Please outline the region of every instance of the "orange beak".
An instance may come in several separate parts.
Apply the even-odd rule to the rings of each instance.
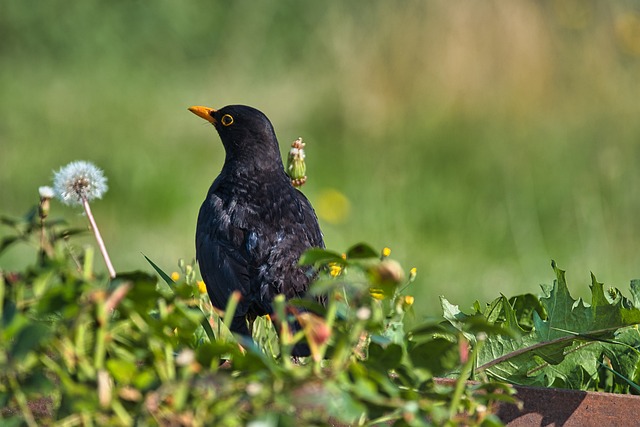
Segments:
[[[216,111],[214,109],[202,106],[193,106],[188,108],[189,111],[206,120],[213,124],[216,122],[213,116]]]

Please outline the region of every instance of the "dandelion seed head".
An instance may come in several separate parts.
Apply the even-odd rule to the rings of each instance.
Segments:
[[[101,198],[108,188],[106,183],[107,179],[104,175],[103,171],[90,162],[82,161],[76,161],[70,163],[56,172],[54,172],[54,191],[57,198],[67,205],[81,205],[84,198],[88,201]]]

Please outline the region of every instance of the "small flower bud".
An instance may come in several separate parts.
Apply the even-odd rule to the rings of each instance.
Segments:
[[[39,194],[41,199],[50,199],[54,197],[55,193],[53,189],[51,187],[47,186],[43,186],[39,187]]]
[[[51,187],[45,186],[40,186],[39,189],[40,200],[39,209],[39,215],[42,220],[46,219],[49,213],[50,209],[50,201],[55,195],[54,191]]]
[[[318,361],[322,358],[319,352],[319,347],[327,342],[330,338],[332,334],[332,330],[323,318],[314,314],[307,312],[303,312],[296,315],[297,320],[303,328],[314,360]]]
[[[374,280],[378,283],[383,284],[396,284],[396,285],[404,280],[404,272],[402,268],[398,262],[389,259],[385,259],[373,268],[372,272]]]
[[[201,294],[203,294],[207,293],[207,289],[204,281],[200,280],[201,281],[197,281],[197,283],[198,289]]]
[[[414,267],[412,268],[411,268],[409,276],[409,282],[413,282],[415,280],[417,273],[417,269],[418,268]]]
[[[306,181],[306,169],[304,148],[305,144],[302,142],[302,138],[299,138],[292,143],[288,156],[286,170],[287,174],[290,176],[292,184],[297,187],[303,185]]]

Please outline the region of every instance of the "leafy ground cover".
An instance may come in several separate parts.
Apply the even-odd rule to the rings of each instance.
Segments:
[[[419,302],[411,295],[416,281],[416,270],[406,271],[384,251],[359,243],[343,253],[321,250],[308,251],[300,262],[318,267],[318,278],[309,293],[326,301],[322,306],[315,299],[274,302],[274,315],[254,322],[254,341],[238,340],[224,327],[224,317],[233,315],[234,297],[223,314],[213,309],[192,264],[181,260],[173,273],[141,258],[141,271],[118,273],[114,279],[94,274],[94,252],[91,246],[77,247],[74,238],[83,231],[67,228],[64,221],[45,218],[41,204],[21,218],[1,218],[13,232],[0,243],[2,252],[27,241],[37,248],[36,261],[23,271],[2,271],[0,278],[0,402],[5,425],[266,425],[330,425],[334,423],[373,425],[391,421],[396,425],[501,425],[491,411],[496,401],[515,402],[509,383],[628,393],[639,393],[640,341],[637,325],[640,318],[638,282],[631,282],[631,299],[612,287],[607,289],[592,276],[590,304],[569,294],[564,272],[553,263],[556,280],[543,288],[542,295],[501,296],[487,305],[476,302],[468,314],[442,297],[443,317],[418,320],[409,328],[405,322]],[[289,355],[293,344],[306,336],[313,356],[295,361]],[[304,330],[292,335],[283,319],[298,319]],[[437,385],[434,377],[455,378],[454,386]],[[468,386],[466,379],[480,381]]]

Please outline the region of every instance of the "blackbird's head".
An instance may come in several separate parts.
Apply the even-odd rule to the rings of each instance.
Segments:
[[[191,112],[213,124],[217,131],[225,148],[227,161],[238,161],[246,166],[253,165],[259,168],[270,169],[283,167],[276,136],[272,125],[268,118],[260,111],[252,107],[241,105],[230,105],[217,110],[208,107],[196,106],[188,108]]]

